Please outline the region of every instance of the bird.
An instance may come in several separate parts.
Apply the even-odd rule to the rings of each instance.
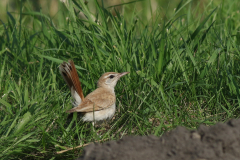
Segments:
[[[71,95],[73,99],[72,103],[74,107],[75,108],[69,109],[71,110],[66,111],[67,113],[80,112],[82,117],[82,120],[86,122],[91,122],[100,121],[110,119],[114,116],[116,109],[116,98],[115,91],[114,89],[119,79],[130,72],[124,72],[120,73],[114,72],[107,72],[103,74],[102,75],[99,79],[97,83],[97,89],[90,93],[84,98],[83,92],[81,87],[81,83],[78,76],[73,60],[68,60],[68,62],[63,62],[59,67],[59,69],[60,73],[67,84],[71,92]]]

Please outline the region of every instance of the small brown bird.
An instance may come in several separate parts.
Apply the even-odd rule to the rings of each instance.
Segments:
[[[77,112],[81,112],[83,116],[83,118],[82,116],[83,121],[89,121],[93,122],[95,121],[99,121],[112,118],[115,112],[116,108],[115,101],[116,103],[116,98],[114,88],[116,86],[117,82],[120,78],[121,77],[129,73],[129,72],[118,73],[114,72],[108,72],[103,74],[98,81],[97,86],[98,88],[89,94],[84,98],[81,86],[81,82],[79,80],[77,72],[73,61],[69,59],[68,63],[64,62],[60,65],[59,69],[62,76],[69,87],[71,92],[71,94],[74,100],[72,103],[74,107],[66,112],[68,113]]]

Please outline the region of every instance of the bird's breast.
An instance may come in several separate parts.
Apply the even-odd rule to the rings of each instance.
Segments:
[[[114,104],[107,108],[102,110],[91,112],[85,113],[85,115],[83,117],[83,121],[99,121],[109,119],[111,119],[115,113],[116,109],[116,107],[115,102]]]

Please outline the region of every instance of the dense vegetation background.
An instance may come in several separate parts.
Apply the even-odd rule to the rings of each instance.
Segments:
[[[188,0],[168,1],[117,1],[116,5],[105,2],[75,0],[69,1],[48,1],[42,6],[43,1],[22,0],[17,3],[10,0],[1,2],[0,49],[0,136],[0,159],[73,159],[80,155],[82,150],[81,146],[91,142],[115,140],[127,135],[146,135],[153,134],[159,136],[179,125],[193,129],[202,124],[211,125],[217,122],[239,117],[240,98],[239,93],[239,55],[240,33],[239,12],[240,4],[239,0],[232,0],[227,2],[223,0],[201,1]],[[127,71],[132,72],[121,79],[116,88],[117,102],[117,111],[113,119],[104,125],[100,125],[94,129],[89,124],[78,121],[75,113],[73,119],[67,120],[68,115],[64,112],[71,108],[70,93],[58,71],[59,64],[72,58],[76,64],[85,95],[94,90],[98,79],[102,73],[110,71],[122,72]]]

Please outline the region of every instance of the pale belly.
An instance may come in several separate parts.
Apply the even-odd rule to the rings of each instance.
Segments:
[[[106,109],[98,111],[85,113],[83,117],[82,116],[83,121],[99,121],[107,119],[111,119],[115,113],[116,109],[116,105],[114,103],[113,105]]]

